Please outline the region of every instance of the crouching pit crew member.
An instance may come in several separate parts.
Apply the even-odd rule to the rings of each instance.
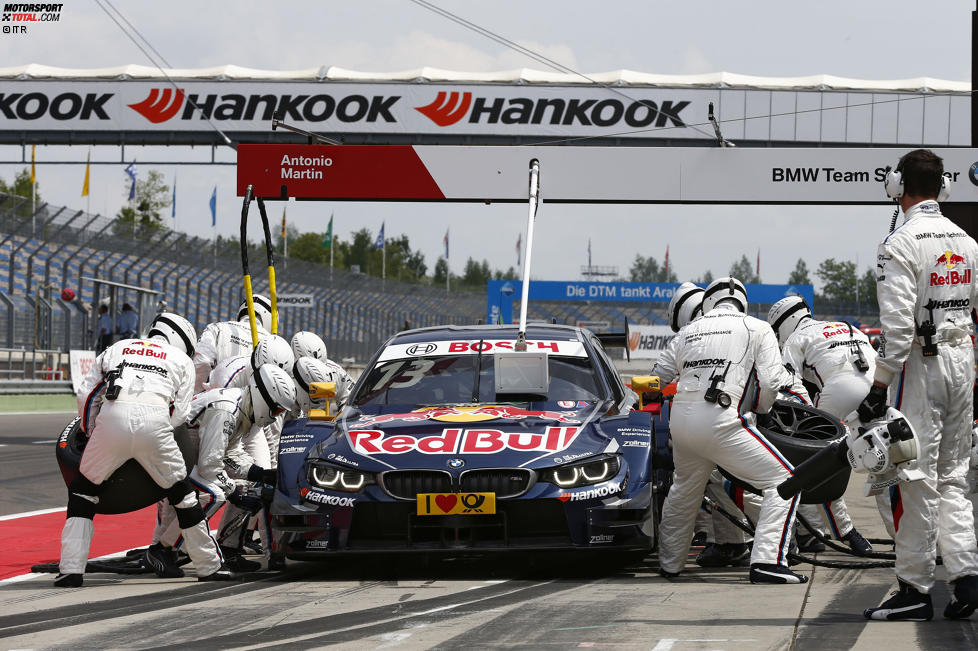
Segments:
[[[176,512],[176,520],[200,580],[228,580],[235,577],[223,562],[186,473],[184,459],[173,436],[173,427],[187,418],[194,382],[194,368],[190,358],[196,344],[196,334],[190,323],[176,314],[163,313],[156,316],[145,339],[124,340],[112,345],[100,355],[82,384],[79,394],[79,409],[84,425],[92,408],[99,409],[80,462],[78,478],[69,486],[67,518],[63,531],[59,574],[55,581],[57,587],[81,587],[94,529],[93,522],[104,481],[127,460],[134,458],[166,493]]]
[[[806,301],[801,296],[789,296],[775,303],[769,311],[768,320],[778,337],[784,363],[790,372],[796,373],[819,390],[814,405],[843,421],[856,409],[869,390],[875,368],[876,354],[865,334],[845,322],[827,322],[815,320]],[[834,537],[845,542],[858,556],[872,553],[873,547],[854,527],[844,500],[840,499],[821,506]],[[814,526],[819,517],[817,505],[799,505],[799,512]],[[801,551],[824,551],[824,545],[817,541],[818,548],[806,548],[806,541],[799,535],[798,545]]]
[[[679,377],[670,420],[675,468],[674,482],[664,504],[659,545],[660,574],[675,578],[684,568],[698,508],[711,472],[717,464],[764,492],[751,555],[750,579],[752,583],[804,583],[809,579],[788,569],[786,562],[798,497],[786,501],[777,494],[776,486],[791,475],[792,466],[755,427],[755,413],[768,413],[786,377],[775,335],[767,323],[746,315],[747,297],[743,284],[735,278],[720,278],[709,285],[703,295],[703,316],[679,330],[677,346],[666,348],[657,367],[665,384]],[[757,385],[756,400],[745,394],[746,387]]]
[[[241,513],[257,509],[260,505],[249,499],[233,480],[244,480],[251,483],[274,484],[275,478],[268,466],[267,449],[265,458],[255,459],[245,450],[245,440],[250,437],[263,437],[262,429],[277,416],[294,408],[296,395],[291,377],[280,367],[266,363],[254,371],[246,388],[211,389],[194,397],[188,411],[187,424],[198,431],[199,441],[198,463],[191,472],[191,480],[199,495],[200,507],[209,517],[226,501],[238,507]],[[157,544],[147,550],[147,560],[160,577],[173,570],[174,549],[181,544],[180,530],[172,524],[172,518],[163,517]],[[223,539],[221,548],[230,566],[238,571],[255,571],[261,565],[241,557],[241,541],[229,536]]]
[[[906,219],[878,245],[877,288],[882,334],[872,389],[859,407],[859,420],[866,422],[885,415],[888,386],[890,403],[903,413],[920,439],[916,465],[926,478],[891,486],[889,496],[895,533],[898,591],[881,605],[863,612],[867,619],[928,621],[934,615],[930,592],[934,584],[938,544],[954,595],[944,611],[945,618],[958,619],[970,616],[978,606],[978,552],[972,506],[966,495],[971,443],[974,369],[972,312],[978,296],[974,275],[978,254],[978,244],[941,213],[938,202],[946,198],[947,184],[941,159],[928,150],[914,150],[902,157],[895,171],[887,172],[885,192],[898,201]]]

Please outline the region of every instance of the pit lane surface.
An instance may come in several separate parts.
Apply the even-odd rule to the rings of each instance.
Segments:
[[[660,579],[655,557],[620,566],[579,554],[499,556],[373,557],[320,564],[290,562],[285,573],[256,573],[235,584],[198,584],[190,578],[163,580],[145,575],[88,574],[83,589],[53,589],[50,575],[0,583],[0,648],[155,648],[192,645],[196,648],[500,648],[515,647],[552,648],[605,647],[683,651],[689,649],[978,649],[978,621],[948,622],[939,616],[949,596],[942,582],[934,591],[936,620],[926,623],[866,623],[860,611],[881,601],[893,587],[892,569],[842,570],[798,566],[813,578],[803,586],[750,586],[743,568],[705,571],[694,566],[677,580]],[[54,441],[68,415],[0,416],[1,514],[63,506],[65,491],[56,468],[52,446],[34,441]],[[855,520],[869,536],[883,536],[871,502],[861,496],[861,486],[855,480],[847,497]],[[834,553],[819,558],[843,559]]]

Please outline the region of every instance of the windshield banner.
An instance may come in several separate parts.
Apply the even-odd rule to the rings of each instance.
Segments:
[[[378,361],[434,356],[491,354],[495,352],[512,352],[515,348],[516,340],[486,339],[439,341],[389,345],[382,353]],[[555,340],[527,340],[527,352],[545,352],[551,354],[570,357],[587,357],[583,343],[577,341]]]

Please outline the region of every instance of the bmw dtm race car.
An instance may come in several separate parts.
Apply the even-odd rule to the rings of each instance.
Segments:
[[[653,541],[651,473],[654,427],[649,413],[631,410],[638,397],[624,385],[596,335],[579,328],[554,325],[530,326],[526,333],[527,352],[513,353],[518,330],[511,326],[447,326],[406,331],[392,337],[371,360],[355,387],[352,398],[333,422],[300,419],[286,426],[280,441],[278,486],[271,507],[274,555],[305,559],[341,552],[583,548],[648,551]]]

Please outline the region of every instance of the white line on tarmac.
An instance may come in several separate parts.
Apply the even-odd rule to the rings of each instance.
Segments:
[[[59,507],[53,508],[32,511],[0,516],[0,521],[10,520],[15,519],[34,516],[67,511],[65,507]]]
[[[36,441],[31,442],[32,445],[49,444],[58,442],[58,439],[54,439],[50,440],[46,440]]]
[[[20,575],[1,580],[0,581],[0,585],[10,584],[24,581],[40,577],[51,577],[53,573],[29,573]],[[132,549],[130,549],[90,559],[90,561],[97,561],[113,559],[125,556]],[[133,549],[137,549],[140,547],[135,547]]]
[[[14,416],[37,415],[49,415],[72,414],[77,414],[77,410],[58,410],[54,411],[32,411],[10,412],[0,412],[0,417],[5,416]]]
[[[671,651],[676,643],[681,643],[685,642],[696,643],[731,642],[737,643],[744,642],[756,642],[756,639],[677,639],[665,638],[659,640],[657,644],[653,647],[651,651]]]

